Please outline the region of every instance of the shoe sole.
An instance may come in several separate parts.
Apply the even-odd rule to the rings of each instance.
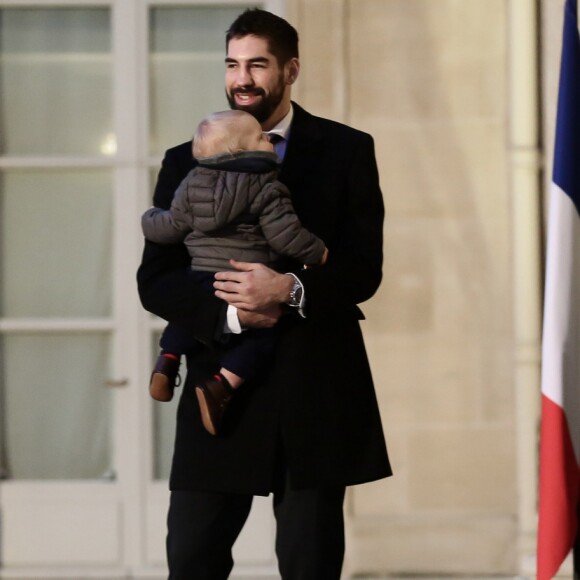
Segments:
[[[205,429],[212,435],[217,435],[217,431],[216,427],[211,418],[205,392],[200,386],[195,389],[200,409],[202,423]]]

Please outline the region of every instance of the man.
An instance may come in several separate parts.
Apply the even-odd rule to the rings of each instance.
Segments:
[[[285,20],[259,9],[244,11],[231,26],[226,37],[226,94],[232,108],[248,111],[258,119],[264,130],[285,138],[276,148],[283,160],[279,179],[289,187],[296,210],[304,226],[324,240],[329,250],[329,262],[322,268],[303,270],[291,262],[283,274],[258,264],[232,263],[236,271],[217,273],[213,297],[192,282],[187,254],[182,246],[158,246],[147,242],[138,278],[141,300],[146,309],[188,330],[209,347],[188,360],[188,374],[178,409],[176,444],[170,483],[172,492],[168,520],[168,556],[171,580],[227,579],[233,565],[231,548],[249,513],[253,495],[274,494],[274,513],[277,521],[276,550],[282,579],[339,580],[344,552],[343,500],[346,487],[391,475],[372,379],[359,325],[363,316],[357,304],[371,297],[381,281],[383,205],[371,136],[337,123],[312,116],[291,101],[291,88],[299,73],[298,34]],[[222,437],[211,437],[202,427],[195,393],[195,382],[214,370],[220,353],[238,324],[243,328],[280,326],[280,338],[270,370],[259,379],[249,383],[231,400]],[[188,142],[166,152],[154,196],[155,205],[166,209],[180,180],[195,166]]]

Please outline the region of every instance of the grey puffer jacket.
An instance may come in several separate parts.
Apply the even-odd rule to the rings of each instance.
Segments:
[[[243,152],[243,154],[225,155],[205,159],[186,176],[177,189],[170,209],[166,211],[151,207],[142,217],[142,231],[148,240],[161,244],[177,243],[184,241],[191,257],[192,270],[215,271],[231,270],[230,259],[247,262],[259,262],[273,267],[281,255],[291,257],[309,265],[316,265],[321,262],[325,247],[324,242],[303,227],[294,211],[288,189],[276,179],[276,155],[268,152]]]

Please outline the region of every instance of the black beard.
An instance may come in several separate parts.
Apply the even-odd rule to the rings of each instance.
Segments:
[[[260,123],[267,121],[272,115],[283,99],[284,91],[284,85],[281,81],[276,88],[270,95],[266,95],[263,89],[258,88],[248,90],[248,92],[258,95],[262,97],[258,103],[252,105],[246,106],[238,104],[235,100],[235,93],[243,94],[247,91],[237,89],[233,90],[231,94],[226,93],[226,97],[231,109],[241,110],[250,113]]]

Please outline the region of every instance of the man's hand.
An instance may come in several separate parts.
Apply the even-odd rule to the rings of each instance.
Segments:
[[[230,260],[231,264],[236,271],[222,272],[216,273],[214,285],[216,297],[223,300],[241,310],[266,314],[273,308],[287,301],[293,284],[293,278],[288,275],[278,273],[262,264],[241,262]]]
[[[277,305],[265,311],[257,312],[251,312],[247,310],[238,309],[237,313],[240,324],[242,328],[271,328],[275,326],[282,314],[281,306]]]

